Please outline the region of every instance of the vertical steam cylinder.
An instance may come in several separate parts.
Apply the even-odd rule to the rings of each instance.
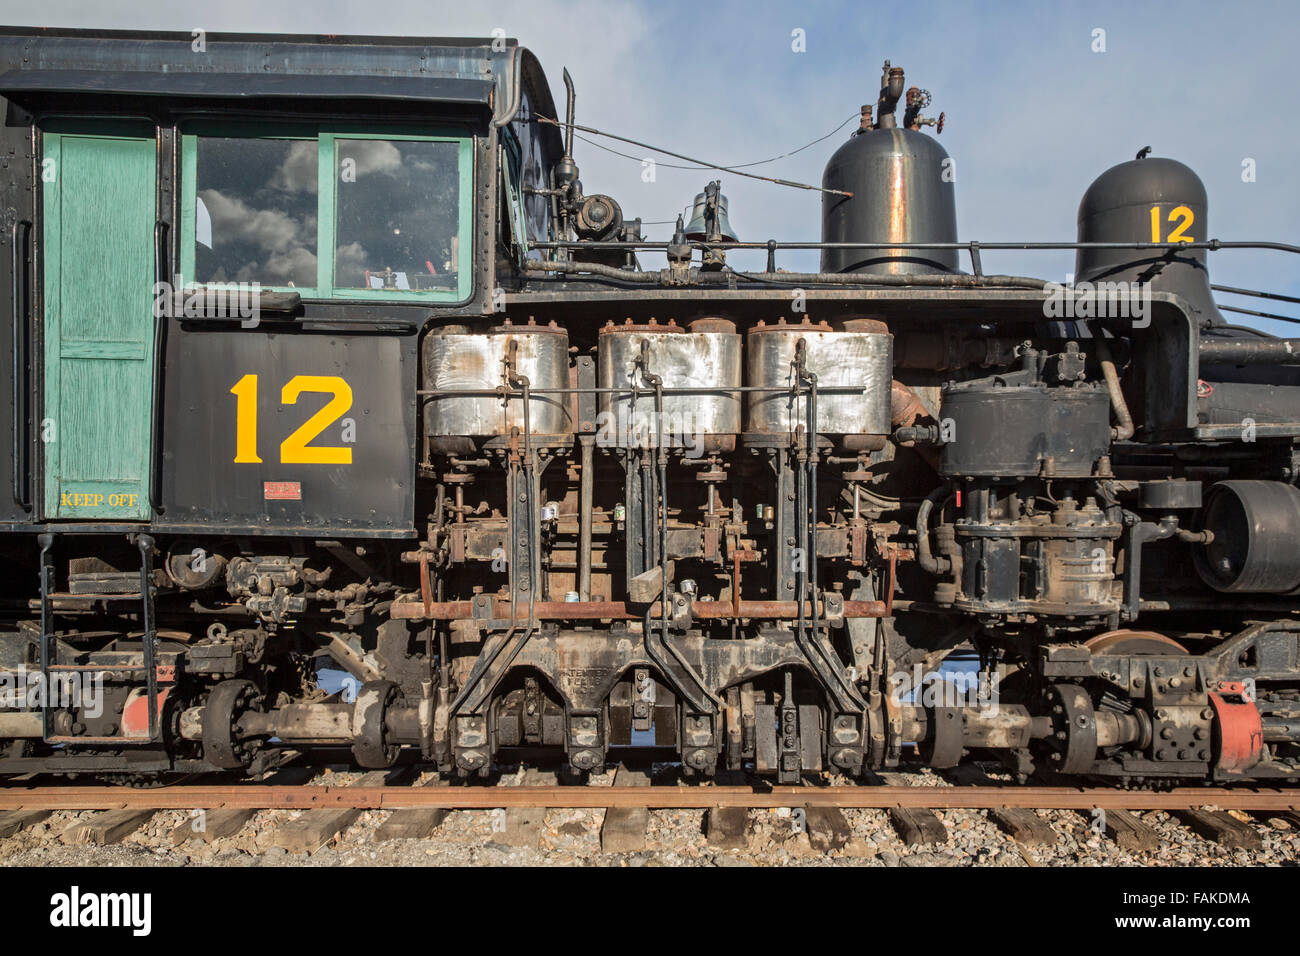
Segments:
[[[503,437],[524,429],[524,403],[518,396],[507,402],[501,394],[489,394],[505,387],[507,368],[528,379],[532,389],[566,389],[569,383],[568,335],[562,328],[529,324],[525,326],[505,325],[484,333],[455,328],[431,331],[423,341],[424,388],[445,393],[433,396],[425,407],[425,431],[429,437]],[[564,394],[531,395],[528,426],[533,436],[560,436],[571,434],[572,424]]]
[[[1203,183],[1192,169],[1173,159],[1152,156],[1121,163],[1102,173],[1086,190],[1078,210],[1078,242],[1192,242],[1208,240],[1207,196]],[[1153,292],[1169,292],[1185,299],[1202,322],[1216,326],[1225,324],[1212,299],[1204,249],[1192,249],[1170,256],[1162,250],[1114,249],[1078,249],[1074,282],[1149,282]]]
[[[823,242],[957,242],[955,195],[951,161],[946,151],[930,136],[911,129],[891,127],[860,131],[838,149],[825,167],[823,187],[853,193],[852,198],[832,193],[823,193]],[[958,273],[958,250],[848,249],[824,249],[822,255],[822,271],[896,275]]]
[[[614,444],[653,447],[661,423],[666,446],[692,446],[700,439],[709,451],[732,448],[741,423],[740,392],[726,390],[742,386],[741,338],[731,321],[719,318],[704,318],[693,321],[688,332],[675,324],[608,324],[600,330],[598,349],[598,384],[603,390],[598,398],[603,428],[614,429]],[[644,373],[660,377],[664,389],[699,389],[688,393],[663,395],[663,422],[655,422],[655,397]],[[638,388],[634,402],[632,386]]]
[[[817,376],[816,432],[823,435],[845,436],[844,446],[877,446],[882,442],[862,441],[859,436],[883,437],[891,431],[891,398],[894,339],[883,322],[869,318],[845,319],[838,331],[823,323],[786,324],[783,320],[770,327],[761,321],[748,332],[746,346],[747,384],[772,391],[747,392],[747,433],[756,437],[790,435],[807,422],[809,412],[807,387],[794,397],[795,373],[801,342],[806,370]]]

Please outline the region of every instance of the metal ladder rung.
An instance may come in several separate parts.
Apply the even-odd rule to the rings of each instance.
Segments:
[[[139,594],[94,595],[98,598],[142,600],[142,632],[143,664],[117,666],[60,664],[57,659],[58,647],[53,628],[53,603],[56,598],[87,598],[87,595],[56,594],[53,589],[55,580],[53,554],[55,535],[46,533],[38,536],[40,548],[40,635],[39,658],[43,686],[50,686],[50,674],[102,671],[144,672],[148,702],[148,719],[149,733],[147,737],[89,737],[51,736],[49,723],[51,694],[43,694],[41,704],[42,738],[46,743],[148,744],[159,740],[158,677],[155,661],[154,593],[151,582],[153,539],[147,534],[134,535],[141,557]]]

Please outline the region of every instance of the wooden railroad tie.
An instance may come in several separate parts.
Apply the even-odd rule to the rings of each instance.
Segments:
[[[893,807],[888,809],[888,815],[892,825],[905,845],[910,846],[929,844],[943,844],[948,842],[949,835],[943,822],[931,809],[920,807]],[[908,785],[901,775],[893,772],[884,772],[877,774],[869,774],[868,779],[874,777],[887,785],[896,787]]]
[[[707,809],[704,821],[704,831],[708,845],[717,849],[739,849],[747,846],[750,820],[750,812],[747,808],[730,806],[715,806]]]
[[[314,853],[353,823],[365,811],[357,808],[307,810],[298,817],[279,826],[271,833],[270,845],[280,847],[291,853]],[[388,785],[393,771],[372,771],[363,775],[354,785],[372,787]]]
[[[603,853],[620,853],[644,851],[650,810],[646,807],[611,807],[606,810],[600,831],[601,849]],[[651,786],[651,778],[647,772],[620,765],[616,771],[613,786],[622,788]]]
[[[949,835],[943,822],[932,810],[904,807],[888,809],[889,818],[903,843],[908,846],[928,844],[943,844],[948,842]]]
[[[1050,823],[1042,818],[1035,809],[1015,807],[990,807],[987,812],[990,818],[1013,839],[1024,845],[1054,845],[1060,836]],[[959,786],[995,786],[996,782],[975,764],[964,764],[946,771],[946,776]]]
[[[210,844],[216,840],[234,836],[260,811],[253,808],[240,809],[219,809],[208,811],[201,811],[177,826],[172,832],[171,837],[173,844],[180,845],[190,840],[199,839]]]
[[[1194,832],[1206,839],[1229,848],[1262,849],[1262,840],[1259,834],[1250,824],[1242,822],[1227,812],[1191,809],[1171,811],[1173,816]]]
[[[812,806],[805,808],[805,823],[811,846],[816,850],[823,852],[842,849],[852,837],[852,829],[840,808]]]
[[[11,811],[0,813],[0,839],[8,838],[41,822],[50,816],[53,811],[46,809],[25,810]]]
[[[494,808],[492,841],[506,846],[538,848],[548,808],[537,806],[505,807],[503,815],[497,815]],[[554,772],[529,768],[525,770],[520,787],[554,786],[557,778]],[[514,788],[501,788],[507,791]]]
[[[62,843],[78,845],[117,843],[134,832],[155,814],[153,809],[119,809],[97,812],[85,821],[71,824],[60,836]]]
[[[1089,822],[1090,827],[1100,820],[1105,834],[1120,848],[1130,852],[1151,852],[1157,850],[1161,843],[1161,838],[1157,831],[1145,823],[1134,813],[1128,810],[1119,808],[1110,808],[1091,811],[1079,811]]]
[[[398,839],[427,839],[447,817],[451,811],[446,808],[432,807],[394,810],[379,826],[374,836],[375,840],[380,842]],[[448,782],[435,772],[432,776],[420,785],[426,787],[446,787]]]

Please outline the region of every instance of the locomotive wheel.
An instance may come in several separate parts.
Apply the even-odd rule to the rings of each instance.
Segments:
[[[1104,633],[1087,640],[1084,644],[1093,654],[1151,656],[1188,655],[1188,650],[1178,642],[1157,632],[1121,629]]]
[[[1189,652],[1181,643],[1159,632],[1143,630],[1120,629],[1099,634],[1085,641],[1084,645],[1095,655],[1107,655],[1145,657],[1187,656]],[[1079,689],[1063,700],[1058,693],[1053,700],[1056,705],[1064,705],[1067,720],[1077,720],[1086,703],[1090,712],[1091,704],[1086,695]],[[1059,759],[1054,755],[1058,770],[1084,763],[1072,733],[1065,751]],[[1095,740],[1095,722],[1089,714],[1091,726],[1089,732]],[[1095,744],[1087,742],[1090,746],[1095,754]],[[1089,758],[1086,764],[1091,765],[1093,759]],[[1054,716],[1059,717],[1054,708]]]
[[[400,751],[400,745],[386,743],[385,735],[385,718],[388,707],[401,696],[399,686],[393,681],[379,680],[366,683],[358,692],[354,706],[352,727],[354,740],[352,751],[358,763],[367,769],[386,769],[394,764]]]
[[[1052,721],[1055,729],[1050,745],[1049,759],[1054,770],[1066,774],[1082,774],[1092,767],[1097,755],[1097,732],[1093,706],[1087,691],[1077,684],[1054,684],[1048,688],[1047,695],[1051,708]]]
[[[204,705],[202,732],[204,758],[217,767],[230,770],[245,769],[251,762],[256,748],[249,741],[241,741],[236,737],[235,725],[242,714],[260,705],[261,695],[254,683],[246,679],[231,679],[221,683],[212,691]]]
[[[918,752],[924,762],[936,769],[950,768],[958,765],[964,752],[963,719],[961,709],[956,707],[935,707],[928,710],[928,717],[931,725],[926,739],[918,744]]]

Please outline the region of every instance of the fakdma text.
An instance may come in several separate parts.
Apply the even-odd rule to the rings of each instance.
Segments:
[[[136,937],[149,936],[151,929],[151,893],[83,893],[74,884],[68,893],[56,893],[51,898],[50,924],[55,927],[130,927]]]

